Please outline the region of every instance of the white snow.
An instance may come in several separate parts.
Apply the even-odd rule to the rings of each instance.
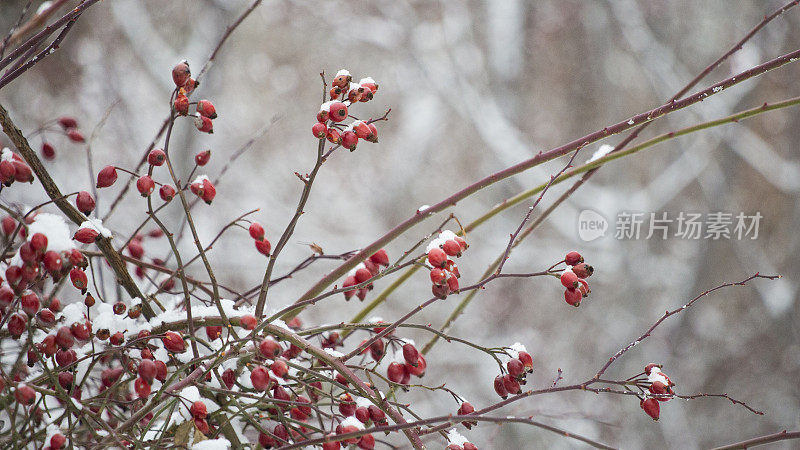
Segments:
[[[110,238],[113,236],[111,231],[104,227],[101,219],[97,218],[90,217],[79,226],[79,229],[88,228],[93,229],[97,232],[104,237]]]
[[[28,241],[35,233],[42,233],[47,237],[48,241],[47,250],[52,250],[58,252],[66,251],[75,248],[69,229],[65,221],[61,216],[49,213],[40,213],[35,217],[34,222],[28,227]]]
[[[324,103],[322,103],[320,107],[320,111],[330,112],[330,107],[334,102],[335,104],[336,100],[331,100],[333,101],[328,101]]]
[[[627,124],[632,125],[635,123],[633,118],[631,118],[627,123]]]
[[[518,358],[519,354],[519,352],[525,352],[527,353],[526,347],[522,344],[518,342],[516,342],[512,345],[511,345],[509,350],[507,350],[507,351],[512,359],[514,358]]]
[[[207,175],[203,174],[204,175],[199,175],[193,180],[191,184],[196,184],[198,183],[202,185],[204,180],[208,180],[210,181],[209,177]]]
[[[360,85],[367,84],[365,83],[377,84],[372,77],[367,77],[360,79],[359,84]]]
[[[336,74],[335,77],[344,76],[351,76],[350,72],[348,70],[344,69],[340,69]]]
[[[4,147],[1,152],[0,155],[0,161],[13,161],[12,151],[8,147]]]
[[[193,445],[191,450],[225,450],[231,448],[231,443],[227,439],[221,438],[216,439],[211,439],[202,441]]]
[[[334,350],[330,348],[324,348],[325,352],[336,358],[340,358],[346,355],[338,351]]]
[[[595,161],[605,156],[611,152],[615,147],[607,144],[603,144],[596,150],[588,162],[590,163]]]
[[[49,1],[44,1],[37,10],[36,13],[37,16],[41,14],[52,6],[52,1],[47,0]]]
[[[341,426],[344,427],[348,426],[352,426],[356,428],[360,431],[365,429],[364,424],[358,420],[355,416],[350,416],[341,422]]]
[[[463,444],[470,442],[453,427],[447,434],[447,438],[449,443],[463,446]]]

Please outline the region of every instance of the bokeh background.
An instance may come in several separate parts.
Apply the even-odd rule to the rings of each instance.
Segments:
[[[317,243],[329,254],[363,247],[426,204],[432,204],[481,177],[580,136],[658,106],[784,2],[776,1],[433,1],[265,1],[232,36],[199,86],[196,98],[211,98],[220,114],[211,137],[198,133],[189,121],[178,122],[171,146],[173,157],[185,179],[199,150],[212,148],[212,160],[205,170],[213,179],[247,141],[257,136],[254,145],[230,166],[212,206],[198,205],[195,214],[203,242],[209,242],[226,223],[252,208],[274,243],[294,211],[302,186],[294,174],[312,168],[317,144],[310,134],[322,90],[318,73],[348,68],[356,79],[370,75],[381,85],[376,99],[353,110],[360,117],[376,117],[391,107],[390,121],[379,124],[380,144],[361,143],[355,153],[339,151],[324,165],[296,231],[275,270],[281,274],[310,253],[307,243]],[[566,383],[587,380],[612,354],[646,330],[668,308],[677,307],[704,290],[757,272],[783,274],[783,278],[720,291],[658,327],[651,337],[614,364],[606,376],[619,380],[639,372],[647,362],[661,362],[681,393],[725,392],[767,413],[760,417],[718,398],[662,404],[662,418],[656,424],[641,411],[635,398],[575,392],[540,396],[508,406],[499,414],[525,416],[619,447],[705,448],[800,426],[798,262],[800,214],[799,116],[796,109],[787,109],[671,141],[604,167],[511,255],[508,271],[542,270],[575,248],[595,267],[591,296],[577,310],[564,304],[559,282],[547,279],[502,280],[489,285],[467,309],[450,333],[490,347],[523,342],[536,359],[531,388],[549,386],[561,367]],[[250,3],[242,0],[112,0],[93,6],[79,21],[58,52],[1,91],[0,100],[27,134],[58,115],[76,115],[89,140],[94,171],[109,163],[133,169],[167,114],[172,65],[185,57],[198,71],[228,24]],[[620,211],[762,214],[757,240],[614,239],[614,220]],[[795,95],[800,68],[794,64],[734,87],[702,103],[656,122],[644,134],[649,136]],[[489,357],[457,344],[440,343],[428,357],[427,384],[444,383],[480,407],[497,401],[490,382],[498,370]],[[701,88],[800,46],[800,7],[774,21],[697,87]],[[260,282],[266,263],[244,230],[227,232],[210,253],[219,280],[241,292]],[[470,249],[459,262],[463,285],[473,283],[500,252],[525,212],[528,202],[503,213],[469,235]],[[464,434],[481,448],[574,448],[582,444],[540,429],[519,425],[485,425]],[[450,209],[466,223],[504,199],[543,182],[567,162],[563,158],[487,188]],[[87,168],[87,149],[53,133],[45,135],[56,147],[57,159],[46,163],[64,192],[88,189],[94,177]],[[428,276],[420,272],[375,313],[389,321],[430,297]],[[293,301],[334,264],[324,261],[270,291],[269,308],[279,308]],[[348,321],[361,305],[337,297],[302,313],[306,324]],[[145,216],[144,201],[132,194],[108,222],[121,243]],[[584,243],[577,234],[577,214],[589,207],[606,217],[612,227],[606,237]],[[447,394],[416,390],[403,396],[424,414],[454,413],[457,406]],[[396,256],[438,225],[443,216],[430,219],[387,247]],[[45,199],[43,190],[11,187],[0,194],[1,202],[34,205]],[[461,297],[455,296],[420,313],[414,322],[439,325]],[[8,30],[26,1],[0,2],[0,29]],[[180,227],[181,209],[176,201],[163,214],[170,227]],[[98,205],[104,215],[120,185],[101,192]],[[147,256],[164,257],[164,242],[146,241]],[[548,191],[540,207],[549,205],[569,184]],[[179,248],[189,256],[195,249],[187,233]],[[598,143],[579,153],[578,162],[586,161],[597,148]],[[409,332],[419,344],[428,340],[426,333]],[[113,295],[111,275],[105,276],[108,291]],[[382,279],[371,297],[390,282]]]

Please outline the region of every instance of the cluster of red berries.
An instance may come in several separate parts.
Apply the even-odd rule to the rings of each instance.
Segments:
[[[560,277],[560,281],[566,289],[564,295],[566,303],[573,306],[578,307],[582,299],[588,297],[590,291],[588,283],[585,279],[592,275],[593,271],[593,267],[585,263],[583,257],[577,251],[571,251],[566,256],[564,262],[571,267],[563,272]]]
[[[385,249],[380,249],[363,262],[357,265],[345,278],[342,284],[342,289],[361,284],[376,276],[380,273],[381,266],[386,267],[390,264],[389,258]],[[355,295],[362,301],[365,299],[368,292],[373,289],[372,283],[363,287],[344,291],[345,300],[349,300]]]
[[[190,102],[188,96],[200,84],[191,77],[191,73],[187,60],[176,64],[172,70],[172,77],[176,87],[176,94],[173,104],[174,111],[179,115],[186,116],[189,114]],[[195,125],[199,131],[213,134],[213,124],[212,120],[216,118],[217,114],[214,106],[209,100],[203,99],[195,103],[195,111],[194,115]]]
[[[28,182],[32,183],[34,179],[31,169],[21,156],[6,147],[1,150],[0,157],[0,183],[7,187],[12,185],[15,181],[22,182]]]
[[[37,217],[29,217],[26,221],[26,227],[19,226],[19,235],[24,238],[29,237],[19,247],[14,257],[9,261],[3,274],[0,278],[0,319],[11,313],[7,323],[9,334],[15,338],[21,336],[27,328],[31,318],[36,317],[41,326],[55,323],[55,315],[60,309],[60,301],[56,298],[44,299],[49,307],[41,309],[43,301],[32,289],[49,275],[54,281],[58,281],[69,273],[71,278],[76,286],[86,286],[86,275],[83,269],[88,264],[83,255],[70,245],[68,231],[62,219],[51,214],[42,214]],[[45,228],[50,226],[63,227],[65,236],[54,236],[61,239],[52,245],[44,233],[31,231]],[[11,242],[17,229],[17,222],[9,216],[2,220],[2,228],[7,242]]]
[[[419,352],[412,341],[408,340],[404,340],[401,349],[396,353],[394,362],[390,363],[387,369],[387,377],[390,381],[404,385],[410,384],[410,377],[413,375],[420,378],[424,376],[427,367],[427,363],[423,354]]]
[[[670,380],[668,376],[661,371],[662,366],[654,363],[650,363],[645,368],[644,373],[647,377],[649,395],[640,401],[640,406],[648,416],[657,421],[660,415],[660,402],[665,402],[671,400],[675,394],[672,388],[676,385]]]
[[[451,292],[458,292],[459,288],[458,278],[460,278],[460,273],[457,266],[451,257],[460,257],[464,251],[469,247],[464,239],[449,230],[444,230],[428,245],[426,257],[428,266],[431,266],[430,275],[433,295],[441,299],[445,299]]]
[[[332,82],[330,93],[331,100],[322,104],[317,115],[317,122],[312,127],[312,134],[319,139],[327,138],[331,143],[339,144],[351,151],[356,149],[359,139],[374,143],[378,142],[377,129],[372,121],[356,120],[346,126],[342,123],[349,115],[348,107],[357,102],[366,102],[372,99],[378,88],[378,84],[371,78],[362,78],[359,83],[353,83],[351,74],[346,70],[342,69],[337,73]],[[341,101],[337,100],[341,97]]]
[[[252,222],[248,229],[249,235],[255,240],[255,246],[258,252],[266,256],[270,256],[271,252],[271,244],[269,240],[265,237],[265,231],[262,225],[257,222]]]
[[[75,118],[68,116],[62,116],[55,121],[61,127],[57,130],[66,136],[72,143],[85,143],[85,137],[78,128],[78,124]],[[43,139],[43,142],[41,150],[42,156],[47,160],[53,160],[56,154],[54,146],[49,142]],[[54,122],[49,122],[44,126],[38,131],[44,134],[44,133],[48,125]]]
[[[506,364],[507,373],[499,375],[493,380],[494,390],[499,396],[504,399],[511,395],[515,395],[521,393],[521,386],[526,384],[526,376],[533,371],[533,361],[532,356],[528,353],[523,345],[516,343],[507,351],[512,358]]]

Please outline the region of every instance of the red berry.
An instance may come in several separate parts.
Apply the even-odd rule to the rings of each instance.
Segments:
[[[568,265],[573,266],[584,261],[583,257],[579,253],[575,251],[570,251],[572,252],[567,253],[565,257],[565,263]]]
[[[204,166],[209,162],[211,155],[211,150],[207,150],[199,152],[195,156],[195,163],[199,166]]]
[[[16,160],[12,160],[12,164],[14,167],[14,180],[21,182],[33,182],[34,178],[31,170],[29,166],[24,162]]]
[[[36,293],[32,291],[25,291],[20,298],[20,305],[24,312],[30,316],[35,315],[39,311],[40,307],[40,301]]]
[[[95,200],[89,192],[85,191],[80,191],[77,195],[75,200],[76,206],[80,212],[87,216],[94,210],[95,206]]]
[[[70,279],[74,287],[82,291],[82,292],[87,289],[88,281],[86,274],[82,269],[75,267],[70,272]]]
[[[432,294],[436,297],[440,299],[445,299],[451,291],[446,283],[441,285],[437,284],[432,284]]]
[[[640,402],[640,406],[644,411],[647,414],[654,420],[656,421],[659,419],[660,411],[660,407],[659,403],[656,399],[652,398],[648,398]]]
[[[236,374],[234,370],[232,369],[227,369],[223,372],[222,377],[221,377],[227,388],[230,389],[234,386],[236,378]]]
[[[264,357],[269,359],[273,359],[281,353],[282,349],[279,343],[275,341],[272,337],[266,337],[260,342],[259,347],[260,352]]]
[[[357,284],[360,284],[368,280],[372,277],[372,275],[368,269],[364,268],[359,268],[354,274]]]
[[[281,359],[276,359],[270,367],[271,371],[277,376],[281,378],[285,378],[288,373],[288,366],[285,361]]]
[[[167,331],[162,339],[165,348],[169,351],[176,353],[182,353],[186,350],[186,346],[184,341],[182,337],[177,333],[171,331]]]
[[[508,361],[506,365],[508,371],[512,376],[517,377],[521,376],[525,372],[525,368],[523,364],[520,359],[515,358]]]
[[[8,330],[11,335],[15,337],[21,336],[24,332],[27,326],[28,317],[23,313],[14,313],[10,318],[8,322]]]
[[[48,242],[47,236],[41,233],[36,233],[29,239],[29,244],[32,250],[40,255],[44,254],[47,248]]]
[[[402,348],[404,358],[407,364],[411,365],[415,367],[418,365],[419,353],[415,346],[409,343],[405,343]]]
[[[81,143],[85,142],[85,138],[82,133],[78,130],[74,128],[67,130],[67,137],[73,142],[77,143]]]
[[[388,266],[390,263],[388,255],[385,249],[381,249],[370,256],[370,260],[375,263],[382,266]]]
[[[258,252],[266,256],[270,256],[271,246],[270,241],[265,238],[264,239],[258,240],[255,241],[255,245]]]
[[[167,376],[167,369],[166,364],[162,361],[155,360],[156,370],[156,379],[162,382],[166,380]]]
[[[206,326],[205,329],[207,336],[209,340],[213,341],[217,339],[221,336],[222,330],[222,326]]]
[[[178,114],[184,116],[188,115],[189,107],[190,102],[187,96],[183,94],[178,94],[173,103],[173,107]]]
[[[369,133],[365,139],[369,142],[376,143],[378,142],[378,134],[376,126],[372,123],[370,123],[369,125],[368,123]]]
[[[157,372],[156,365],[154,361],[147,359],[143,359],[139,364],[138,368],[138,372],[139,376],[146,380],[147,382],[151,383],[155,377]]]
[[[579,278],[584,279],[590,277],[593,273],[593,267],[584,263],[580,263],[572,267],[572,270]]]
[[[444,284],[447,280],[447,274],[444,270],[437,267],[434,267],[431,271],[431,283],[439,285]]]
[[[444,242],[442,249],[449,256],[453,256],[460,257],[462,252],[461,246],[457,241],[450,239]]]
[[[151,177],[146,175],[140,177],[137,181],[137,188],[140,193],[143,197],[147,197],[153,192],[155,188],[155,184]]]
[[[195,401],[190,408],[190,412],[193,417],[199,419],[205,419],[207,416],[207,408],[205,404],[201,401]]]
[[[4,234],[8,236],[12,234],[16,228],[17,224],[16,220],[9,216],[7,216],[2,219],[2,229]]]
[[[269,388],[270,380],[270,376],[266,368],[262,366],[257,366],[251,371],[250,378],[251,383],[256,390],[261,391],[265,391]]]
[[[33,404],[36,394],[34,390],[30,387],[26,385],[21,385],[17,387],[14,393],[15,398],[17,402],[23,405],[29,405]]]
[[[416,366],[410,364],[406,364],[406,369],[410,374],[415,376],[420,377],[424,376],[425,371],[427,367],[426,361],[423,355],[419,353]]]
[[[349,276],[345,278],[342,284],[342,288],[346,288],[359,284],[356,280],[355,276]],[[345,300],[349,300],[352,296],[356,294],[357,290],[355,289],[344,291]]]
[[[206,435],[210,433],[210,427],[207,421],[204,419],[195,418],[194,421],[195,426],[199,432],[203,434],[204,435]]]
[[[148,155],[148,163],[153,166],[162,166],[166,161],[166,153],[161,149],[157,148],[150,151]]]
[[[328,141],[334,144],[339,144],[341,141],[341,136],[338,130],[334,128],[328,128],[327,132],[326,137]]]
[[[211,181],[207,179],[203,179],[203,193],[202,198],[206,204],[211,204],[216,194],[216,190],[215,186],[211,182]]]
[[[578,276],[573,272],[568,270],[563,272],[560,278],[561,282],[563,286],[569,289],[574,289],[578,287]]]
[[[324,123],[320,122],[316,122],[312,127],[312,132],[313,136],[319,139],[322,139],[326,137],[328,130],[327,126]]]
[[[174,66],[172,70],[172,77],[174,82],[177,87],[181,87],[184,86],[191,76],[191,72],[187,61],[184,60]]]
[[[74,344],[74,338],[72,333],[69,327],[63,326],[57,331],[55,339],[56,344],[63,349],[67,349],[71,348]]]
[[[347,106],[343,103],[338,101],[330,104],[328,115],[329,119],[335,122],[340,122],[347,118],[348,114],[348,110]]]
[[[375,437],[371,434],[367,434],[362,436],[357,445],[361,449],[369,450],[374,449],[375,445]]]
[[[197,104],[196,109],[201,115],[210,119],[215,119],[217,116],[214,105],[208,100],[204,99],[198,101]]]
[[[162,200],[166,202],[171,201],[174,196],[176,192],[172,186],[168,184],[163,184],[159,190],[159,194]]]
[[[265,449],[269,449],[279,444],[271,435],[264,433],[259,433],[258,441],[261,446]]]
[[[388,366],[387,373],[387,378],[391,381],[395,383],[401,383],[406,373],[405,365],[401,364],[397,362],[393,362]]]
[[[240,324],[243,328],[247,330],[254,330],[257,324],[257,321],[255,317],[251,315],[245,315],[240,318]]]
[[[11,185],[15,180],[16,170],[15,166],[12,161],[2,160],[4,161],[0,161],[0,181],[7,186]]]
[[[213,135],[213,123],[211,119],[200,114],[196,112],[194,122],[196,127],[199,131],[208,133]]]
[[[59,450],[65,446],[66,442],[66,438],[62,433],[57,433],[50,437],[50,446],[51,450]]]
[[[564,294],[566,303],[572,306],[579,306],[582,298],[583,297],[579,289],[566,289]]]
[[[447,254],[441,249],[437,248],[433,248],[428,252],[427,256],[428,262],[431,266],[436,267],[444,268],[448,259],[447,258]]]
[[[52,310],[48,309],[42,309],[38,314],[39,319],[45,324],[51,324],[55,322],[55,315]]]
[[[187,95],[191,93],[199,84],[196,80],[190,77],[182,87],[185,92]]]
[[[72,128],[77,128],[78,124],[76,119],[72,117],[68,116],[63,116],[58,119],[58,121],[59,125],[65,130]]]
[[[519,359],[523,364],[527,372],[532,372],[533,370],[533,360],[532,356],[528,353],[523,351],[521,351],[517,354]]]
[[[251,237],[256,240],[263,240],[265,235],[265,231],[262,225],[257,222],[253,222],[250,226],[248,230]]]
[[[73,239],[79,242],[86,244],[94,243],[98,238],[99,234],[95,229],[91,228],[81,228],[76,231],[73,237]]]
[[[96,188],[103,188],[108,187],[114,184],[117,179],[116,167],[109,165],[100,170],[98,174]]]
[[[88,321],[86,322],[79,322],[73,323],[70,327],[70,331],[73,336],[77,339],[83,341],[88,340],[91,335],[91,325]]]
[[[450,292],[458,292],[459,290],[459,286],[458,279],[456,276],[452,275],[447,278],[447,285]]]
[[[369,136],[370,132],[369,126],[363,121],[355,121],[351,126],[359,139],[365,139]]]
[[[508,395],[508,392],[505,386],[502,375],[498,375],[493,382],[495,391],[501,398],[506,399]]]
[[[44,142],[46,143],[43,143],[41,151],[44,158],[48,160],[53,160],[55,157],[55,148],[50,143]]]
[[[519,383],[516,378],[509,374],[503,375],[502,381],[505,388],[508,393],[513,395],[521,392],[521,388]]]
[[[355,150],[358,142],[358,138],[356,134],[352,131],[348,130],[341,134],[341,145],[351,151]]]
[[[151,389],[150,384],[143,378],[140,377],[135,380],[134,385],[134,389],[139,398],[145,398],[149,396]]]

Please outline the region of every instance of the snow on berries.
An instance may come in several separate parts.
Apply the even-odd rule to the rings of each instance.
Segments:
[[[7,187],[12,185],[15,181],[32,183],[34,179],[31,169],[21,156],[6,147],[0,152],[0,182]]]
[[[521,386],[527,384],[526,376],[533,371],[533,358],[527,351],[524,345],[518,342],[503,350],[508,358],[504,366],[505,372],[496,376],[493,381],[493,386],[497,394],[504,399],[511,395],[515,395],[522,392]]]
[[[585,279],[591,276],[593,272],[593,268],[585,263],[583,257],[577,251],[571,251],[565,256],[564,263],[571,267],[563,271],[560,276],[561,284],[565,287],[564,296],[565,302],[572,306],[578,307],[583,299],[589,296],[590,291],[588,283]]]
[[[211,204],[216,195],[216,188],[206,175],[199,175],[190,184],[190,191],[198,197],[208,204]]]
[[[433,295],[442,299],[446,298],[451,292],[458,292],[459,288],[458,280],[460,273],[457,266],[452,258],[456,258],[461,256],[462,252],[468,248],[466,241],[461,237],[449,230],[444,230],[433,240],[429,244],[426,249],[426,263],[430,270],[430,279],[432,283],[432,291]]]
[[[381,270],[381,266],[388,267],[390,263],[388,255],[384,249],[380,249],[364,261],[355,266],[346,276],[342,284],[342,288],[347,288],[362,284],[368,280],[378,275]],[[373,284],[370,283],[360,288],[351,289],[344,291],[345,300],[348,300],[355,295],[362,301],[366,298],[368,292],[373,289]]]
[[[331,143],[341,145],[351,151],[355,150],[360,139],[374,143],[378,142],[377,133],[377,128],[372,121],[356,120],[345,126],[342,122],[349,117],[349,109],[354,104],[360,102],[366,102],[372,99],[378,88],[377,83],[371,78],[362,78],[359,83],[354,83],[351,75],[347,70],[341,69],[335,76],[331,83],[332,87],[329,93],[331,100],[322,104],[317,115],[317,122],[312,127],[312,135],[318,139],[327,138]]]

